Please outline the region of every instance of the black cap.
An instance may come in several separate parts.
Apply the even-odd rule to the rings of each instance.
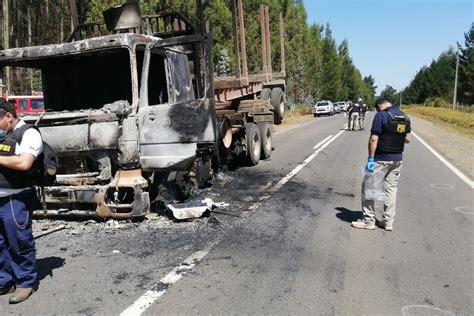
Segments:
[[[384,103],[391,103],[391,102],[388,98],[384,97],[379,97],[375,102],[375,106],[377,106]]]
[[[0,98],[0,117],[2,117],[6,114],[1,112],[7,112],[11,113],[15,118],[16,116],[16,105],[2,98]]]

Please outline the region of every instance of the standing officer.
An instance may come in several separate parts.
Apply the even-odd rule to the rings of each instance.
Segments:
[[[350,130],[358,130],[359,128],[359,120],[360,108],[360,104],[358,101],[354,101],[353,104],[353,105],[349,113],[349,123],[350,121],[348,128]],[[357,125],[357,128],[354,126]]]
[[[402,165],[402,153],[404,149],[404,144],[411,140],[411,128],[410,121],[407,115],[392,105],[388,99],[384,98],[380,98],[376,102],[375,106],[378,112],[375,116],[372,124],[371,133],[368,144],[368,161],[366,167],[367,171],[373,174],[373,180],[375,185],[383,183],[384,195],[384,203],[383,218],[381,225],[386,231],[392,231],[396,210],[396,198],[398,182]],[[371,177],[365,177],[362,186],[362,205],[363,219],[352,222],[352,226],[356,228],[369,229],[375,229],[375,201],[371,198],[366,197],[367,180]]]
[[[19,303],[29,298],[37,284],[36,259],[36,251],[32,231],[32,212],[39,202],[32,181],[32,175],[36,166],[35,161],[42,152],[43,147],[42,138],[39,131],[18,118],[15,105],[0,99],[0,295],[13,293],[9,299],[10,304]]]
[[[363,102],[361,98],[360,104],[361,104],[360,108],[359,125],[359,129],[361,130],[365,130],[365,115],[367,111],[367,105],[364,103]]]

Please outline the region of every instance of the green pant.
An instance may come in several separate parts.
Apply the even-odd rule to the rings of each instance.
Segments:
[[[375,186],[382,188],[383,186],[384,196],[384,200],[383,221],[389,224],[393,224],[396,212],[396,198],[398,182],[402,165],[402,161],[377,161],[373,173]],[[365,196],[365,179],[362,185],[362,209],[364,221],[374,223],[375,221],[375,201]]]

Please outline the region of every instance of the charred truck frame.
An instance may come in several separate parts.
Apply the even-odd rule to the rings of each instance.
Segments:
[[[55,184],[44,188],[44,198],[47,208],[36,212],[40,214],[98,215],[102,217],[123,218],[139,217],[145,215],[163,187],[172,188],[178,196],[185,197],[191,183],[206,181],[211,175],[211,161],[217,161],[222,164],[231,159],[242,159],[255,166],[261,158],[270,158],[272,147],[273,124],[282,122],[285,98],[283,34],[281,16],[282,70],[279,74],[272,74],[271,67],[268,8],[261,6],[263,73],[250,76],[247,72],[242,4],[240,0],[234,0],[233,4],[234,20],[234,35],[237,59],[236,77],[213,79],[212,36],[203,30],[202,17],[197,28],[179,13],[162,13],[151,16],[141,16],[138,4],[127,3],[104,12],[105,23],[84,24],[77,27],[67,43],[12,49],[0,51],[0,70],[6,67],[22,67],[40,70],[41,74],[46,112],[26,115],[21,118],[38,126],[44,138],[57,152],[60,164]],[[202,16],[202,2],[197,0],[198,16]]]

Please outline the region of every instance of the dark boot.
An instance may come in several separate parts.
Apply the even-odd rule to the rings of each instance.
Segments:
[[[2,288],[0,288],[0,295],[4,295],[13,293],[15,290],[15,285],[11,284],[9,284]]]
[[[20,303],[26,300],[30,297],[33,292],[33,288],[17,288],[15,292],[10,296],[9,301],[10,304],[15,304]]]

